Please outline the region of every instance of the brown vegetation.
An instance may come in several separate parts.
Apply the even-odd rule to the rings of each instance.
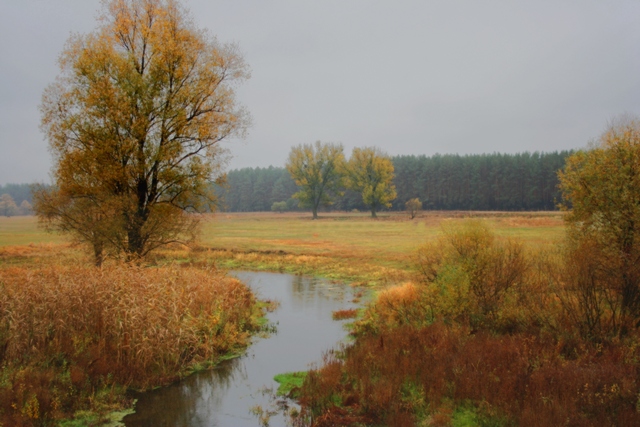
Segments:
[[[358,312],[357,309],[346,309],[342,310],[339,310],[332,312],[332,318],[335,320],[340,320],[351,319],[357,317]]]
[[[421,279],[382,291],[355,325],[356,342],[329,354],[320,368],[309,373],[300,393],[301,414],[295,421],[298,426],[416,425],[431,426],[467,425],[524,426],[573,425],[579,426],[634,425],[640,423],[638,361],[640,357],[640,336],[630,327],[620,336],[620,304],[612,294],[589,286],[598,273],[593,269],[594,247],[585,245],[554,251],[536,251],[511,238],[497,238],[484,223],[470,221],[464,224],[444,227],[442,236],[421,248],[415,259]]]
[[[144,268],[133,266],[111,265],[100,268],[54,266],[38,269],[8,267],[0,270],[0,356],[3,368],[0,390],[0,425],[44,425],[52,420],[68,417],[77,410],[90,408],[99,412],[111,409],[110,404],[122,405],[124,387],[143,389],[172,381],[190,371],[214,362],[223,356],[236,351],[247,343],[250,333],[258,328],[259,309],[250,290],[236,279],[225,277],[216,272],[191,268]]]
[[[222,44],[195,25],[185,8],[178,1],[164,0],[103,1],[99,28],[88,35],[72,35],[60,57],[61,75],[45,90],[41,107],[42,123],[54,160],[53,187],[40,186],[34,193],[34,208],[41,221],[50,229],[67,233],[91,246],[96,264],[100,265],[106,256],[124,254],[129,260],[146,256],[151,251],[168,243],[188,240],[195,231],[198,217],[186,213],[210,211],[215,205],[215,197],[210,186],[210,180],[222,181],[221,167],[224,157],[220,141],[230,136],[242,136],[248,123],[246,111],[235,102],[235,86],[250,76],[249,72],[236,46]]]
[[[297,421],[297,425],[331,426],[382,425],[397,426],[422,425],[450,425],[453,417],[468,405],[477,420],[487,425],[547,426],[564,425],[586,426],[635,425],[639,423],[637,384],[640,379],[636,366],[639,350],[615,346],[604,347],[582,342],[560,341],[544,336],[521,334],[496,336],[485,332],[471,334],[469,329],[435,323],[426,327],[404,326],[358,339],[354,345],[345,348],[339,358],[330,354],[321,369],[309,373],[301,391],[302,414]]]

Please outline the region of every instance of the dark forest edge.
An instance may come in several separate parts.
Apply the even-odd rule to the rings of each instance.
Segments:
[[[392,203],[391,210],[404,210],[407,201],[417,198],[421,201],[424,209],[443,210],[505,210],[509,211],[532,210],[555,210],[560,199],[557,173],[564,165],[565,159],[574,152],[565,150],[546,153],[528,152],[513,154],[478,154],[461,156],[453,154],[427,156],[423,155],[409,155],[392,157],[395,175],[393,182],[398,196]],[[297,200],[291,197],[299,190],[285,168],[271,166],[266,168],[245,168],[228,171],[226,185],[215,187],[219,197],[220,209],[229,212],[251,212],[275,210],[274,203],[279,210],[298,210]],[[347,189],[342,197],[338,198],[330,208],[338,211],[368,210],[359,193]]]
[[[564,165],[565,160],[573,151],[507,153],[463,155],[450,154],[429,156],[421,155],[392,156],[395,174],[393,182],[398,196],[392,203],[391,210],[404,210],[406,202],[416,198],[420,200],[424,209],[443,210],[477,210],[500,211],[555,210],[560,199],[557,173]],[[219,209],[227,212],[291,211],[300,210],[297,200],[291,197],[299,190],[285,167],[264,167],[234,169],[228,172],[226,184],[214,186],[219,197]],[[342,197],[338,198],[330,208],[339,211],[368,210],[359,193],[347,189]],[[9,194],[19,207],[22,200],[32,205],[31,184],[10,184],[0,185],[0,194]]]

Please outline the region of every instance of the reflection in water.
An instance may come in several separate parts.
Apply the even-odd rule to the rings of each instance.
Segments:
[[[269,314],[269,320],[277,325],[278,333],[265,339],[256,339],[243,357],[225,362],[212,370],[193,375],[171,386],[137,395],[136,413],[124,418],[125,426],[132,427],[163,426],[178,427],[189,426],[252,427],[259,426],[259,422],[250,412],[250,408],[259,405],[266,409],[270,407],[270,397],[260,392],[266,388],[277,387],[272,377],[281,372],[307,370],[310,364],[320,362],[323,353],[338,343],[346,334],[342,326],[343,322],[334,322],[331,317],[332,311],[353,308],[350,287],[335,284],[322,280],[288,275],[268,273],[234,272],[235,276],[247,283],[262,299],[278,300],[281,304],[277,311]],[[280,415],[271,418],[270,427],[286,426],[284,418]]]

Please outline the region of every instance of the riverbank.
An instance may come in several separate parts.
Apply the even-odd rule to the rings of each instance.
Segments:
[[[214,271],[235,268],[321,276],[334,280],[376,288],[419,279],[416,264],[417,249],[427,241],[432,241],[442,234],[442,223],[455,224],[463,222],[470,217],[479,217],[492,226],[500,238],[520,237],[529,245],[551,247],[562,234],[562,215],[558,213],[437,213],[425,213],[412,221],[405,215],[383,215],[376,221],[359,214],[324,214],[319,221],[312,221],[304,214],[217,214],[204,218],[202,239],[192,247],[175,246],[159,251],[149,260],[152,265],[188,271]],[[12,268],[31,270],[37,265],[55,269],[59,265],[71,266],[88,265],[90,261],[84,252],[64,239],[54,236],[47,240],[48,235],[38,230],[34,219],[22,218],[18,220],[1,218],[0,224],[0,275]],[[7,409],[30,415],[33,405],[14,401],[16,408]]]
[[[251,291],[238,280],[212,270],[172,266],[154,268],[110,263],[99,269],[75,265],[52,265],[45,267],[0,267],[0,357],[2,364],[0,387],[0,425],[40,426],[71,418],[84,418],[86,426],[98,422],[112,412],[131,406],[126,389],[144,390],[171,383],[194,371],[201,370],[243,350],[253,333],[260,330],[263,311]]]

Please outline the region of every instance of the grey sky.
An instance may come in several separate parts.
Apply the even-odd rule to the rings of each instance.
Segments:
[[[222,42],[237,42],[252,70],[252,78],[239,89],[238,97],[253,115],[253,124],[245,141],[231,141],[227,144],[234,156],[229,167],[283,166],[291,146],[318,140],[344,143],[348,155],[354,146],[379,146],[390,154],[473,153],[547,151],[583,147],[602,130],[608,120],[622,113],[640,114],[640,1],[574,1],[338,0],[190,0],[186,3],[199,27],[205,27]],[[51,159],[39,127],[38,105],[43,90],[58,74],[56,60],[70,33],[92,31],[100,0],[0,0],[0,183],[48,181]]]

